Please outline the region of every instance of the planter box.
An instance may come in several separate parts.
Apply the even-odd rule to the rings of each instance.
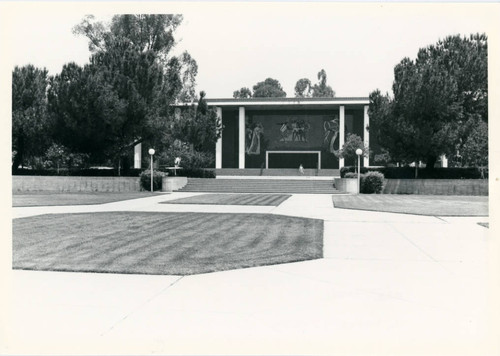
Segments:
[[[12,176],[12,192],[42,191],[55,192],[129,192],[141,190],[138,177],[90,177],[68,176]]]
[[[357,178],[335,178],[334,180],[335,188],[341,192],[345,193],[358,194],[358,185]]]
[[[175,190],[181,189],[183,187],[187,184],[187,177],[174,177],[168,176],[162,178],[162,192],[171,192]]]

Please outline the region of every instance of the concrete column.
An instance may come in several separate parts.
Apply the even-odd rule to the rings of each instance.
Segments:
[[[345,141],[345,107],[340,105],[339,110],[339,149],[342,149],[343,146]],[[339,158],[339,169],[340,169],[345,166],[344,165],[344,160],[343,158]]]
[[[448,160],[446,156],[447,155],[442,155],[441,158],[441,164],[442,162],[441,166],[444,168],[447,168],[448,166]]]
[[[368,127],[369,129],[369,124],[368,105],[364,105],[364,119],[363,123],[364,131],[364,142],[365,146],[370,147],[369,142],[369,132]],[[369,165],[369,157],[364,157],[364,159],[363,163],[364,167],[368,167]]]
[[[136,169],[140,169],[142,165],[142,143],[140,143],[134,146],[134,168]]]
[[[244,169],[245,167],[245,107],[239,107],[239,136],[238,134],[239,140],[239,169]]]
[[[218,169],[222,168],[222,136],[218,139],[216,143],[215,163],[215,168]],[[221,107],[217,107],[216,110],[217,116],[222,122],[222,111]]]

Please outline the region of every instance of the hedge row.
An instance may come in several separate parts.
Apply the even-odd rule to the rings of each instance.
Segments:
[[[488,169],[483,169],[483,176],[480,168],[435,168],[431,170],[427,170],[423,167],[418,170],[418,179],[477,179],[488,178]],[[415,179],[415,167],[368,167],[370,168],[361,167],[361,173],[363,174],[369,172],[379,172],[383,174],[386,179]],[[351,166],[341,168],[340,173],[341,177],[344,178],[346,174],[355,171],[355,167]]]
[[[193,178],[213,178],[217,177],[214,170],[198,168],[185,168],[181,169],[178,169],[174,174],[174,169],[168,169],[167,172],[169,176],[177,176]]]
[[[12,175],[20,175],[24,176],[28,175],[33,176],[83,176],[106,177],[113,177],[118,176],[118,169],[70,169],[72,170],[64,169],[59,169],[59,171],[55,169],[41,169],[37,170],[33,169],[18,169],[14,171],[13,170]],[[142,171],[141,169],[130,169],[126,171],[121,169],[120,176],[127,177],[138,177]]]
[[[75,169],[71,170],[65,169],[61,169],[58,171],[54,169],[32,170],[34,169],[18,169],[12,172],[12,175],[33,176],[82,176],[105,177],[114,177],[118,176],[118,169]],[[215,178],[215,172],[212,170],[195,168],[197,169],[181,169],[177,170],[176,175],[179,176],[194,178]],[[143,169],[130,169],[126,171],[122,170],[121,169],[120,176],[125,177],[139,177]],[[173,176],[174,174],[173,170],[166,172],[169,176]]]

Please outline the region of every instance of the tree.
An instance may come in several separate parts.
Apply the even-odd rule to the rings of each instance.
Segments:
[[[286,97],[286,93],[277,79],[267,78],[264,82],[259,82],[253,86],[253,97],[257,98],[260,97]]]
[[[215,108],[208,108],[205,98],[205,92],[201,91],[198,105],[192,105],[189,109],[182,112],[180,120],[175,121],[173,129],[173,138],[185,143],[189,144],[191,152],[212,152],[216,141],[222,136],[222,124],[221,120],[216,113]]]
[[[312,93],[311,82],[308,78],[303,78],[298,80],[295,86],[295,97],[303,98],[307,97],[311,97]]]
[[[335,97],[335,93],[332,88],[328,85],[326,84],[327,80],[327,76],[325,71],[323,68],[317,75],[319,82],[313,86],[312,91],[312,97],[321,98],[326,98],[330,97],[331,98]]]
[[[331,97],[329,98],[335,97],[335,92],[327,83],[327,77],[326,72],[323,68],[317,75],[319,82],[316,84],[312,85],[310,80],[306,78],[299,79],[295,86],[295,96],[301,98],[307,97],[324,98]]]
[[[394,69],[393,99],[377,90],[371,93],[369,112],[371,123],[371,132],[376,135],[382,147],[387,149],[394,160],[403,162],[424,161],[428,169],[432,169],[438,157],[443,154],[451,156],[467,142],[471,125],[477,125],[481,122],[487,123],[487,40],[485,35],[471,35],[470,37],[450,36],[433,45],[420,49],[415,60],[404,58]]]
[[[34,67],[33,65],[29,65],[22,67],[15,66],[12,75],[12,146],[13,156],[12,169],[15,171],[27,156],[34,155],[45,149],[43,148],[50,144],[50,121],[47,112],[47,96],[46,94],[49,80],[47,70]]]
[[[488,125],[484,121],[480,121],[475,125],[473,126],[465,142],[461,146],[461,150],[459,150],[462,159],[460,163],[464,166],[477,167],[488,167]]]
[[[233,98],[250,98],[252,97],[252,93],[250,89],[246,87],[242,87],[241,89],[233,92]]]
[[[64,144],[95,155],[99,154],[119,160],[134,145],[146,140],[153,145],[162,141],[165,134],[171,128],[173,120],[173,111],[172,104],[178,101],[188,102],[195,99],[195,79],[198,68],[195,60],[186,52],[178,56],[170,56],[171,49],[175,46],[174,32],[183,19],[181,15],[118,15],[113,17],[110,25],[106,26],[96,21],[92,16],[88,16],[73,30],[77,34],[84,34],[89,40],[89,48],[92,54],[89,65],[79,69],[73,66],[63,69],[63,73],[54,80],[55,85],[51,93],[51,99],[53,110],[60,124],[59,137]],[[76,133],[80,135],[74,142],[68,138]]]
[[[355,163],[357,158],[356,150],[361,148],[363,152],[361,156],[368,157],[370,152],[368,146],[366,146],[360,136],[354,134],[348,133],[344,145],[339,150],[333,153],[338,157],[349,160],[354,160]]]

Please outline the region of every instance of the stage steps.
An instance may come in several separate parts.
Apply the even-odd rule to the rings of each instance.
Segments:
[[[282,177],[291,176],[300,176],[299,169],[270,169],[248,168],[244,169],[230,168],[223,168],[221,169],[215,169],[216,177],[222,176],[226,177],[235,176],[284,176]],[[304,169],[304,176],[308,176],[312,177],[316,176],[323,177],[340,177],[340,169]]]
[[[179,192],[209,192],[232,193],[284,193],[307,194],[336,194],[340,192],[333,187],[333,179],[329,180],[301,179],[259,179],[254,177],[251,179],[216,179],[188,178],[187,185],[180,189]]]

